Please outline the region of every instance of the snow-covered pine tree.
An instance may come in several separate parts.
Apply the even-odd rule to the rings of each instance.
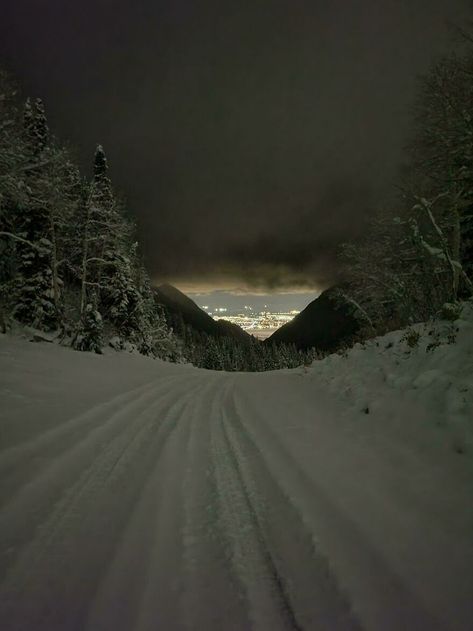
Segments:
[[[34,142],[34,136],[33,132],[34,126],[34,121],[33,123],[34,115],[33,107],[30,96],[26,98],[23,109],[23,135],[27,142],[30,146],[30,152],[34,151],[31,146]]]
[[[6,72],[0,69],[0,221],[4,221],[7,214],[15,204],[23,200],[26,192],[22,175],[22,171],[27,165],[28,159],[21,114],[16,102],[17,88]],[[1,231],[4,227],[2,222]]]
[[[222,360],[223,370],[228,371],[234,370],[233,361],[233,354],[234,340],[229,337],[223,337],[219,339],[220,352]]]
[[[136,273],[135,279],[136,303],[133,309],[128,312],[130,320],[128,333],[129,339],[135,343],[139,351],[143,354],[174,361],[182,361],[183,357],[178,341],[168,328],[161,307],[156,303],[149,276],[143,263],[137,255],[136,248],[133,248],[134,255],[133,260]]]
[[[104,256],[109,260],[109,266],[102,278],[101,304],[102,312],[112,327],[114,333],[120,336],[123,340],[132,341],[141,324],[142,317],[141,304],[141,297],[135,284],[132,272],[130,258],[122,253],[109,250]]]
[[[207,341],[206,347],[204,351],[203,362],[203,367],[207,369],[214,370],[223,370],[224,366],[221,353],[221,349],[216,341],[212,336],[208,336]]]
[[[24,112],[24,132],[29,147],[32,153],[36,156],[41,154],[47,146],[49,141],[49,129],[46,116],[45,109],[43,102],[40,98],[36,98],[32,105],[30,97],[25,101]]]
[[[83,314],[88,302],[88,295],[92,290],[99,295],[98,303],[100,304],[100,293],[103,288],[101,284],[104,267],[110,265],[111,261],[105,257],[106,252],[111,250],[111,246],[116,240],[116,234],[120,227],[116,214],[116,201],[113,195],[111,184],[108,174],[108,166],[103,147],[98,145],[94,155],[93,178],[90,184],[81,219],[82,247],[80,267],[78,273],[81,283],[80,313]]]
[[[281,359],[277,344],[273,342],[272,342],[270,346],[271,361],[272,369],[278,369],[282,368],[281,363]]]
[[[94,158],[93,177],[80,219],[82,240],[81,258],[78,270],[81,286],[80,312],[83,314],[91,290],[97,293],[97,306],[111,335],[117,335],[125,341],[135,343],[138,336],[141,299],[137,285],[136,243],[134,237],[134,226],[125,215],[124,204],[120,202],[114,193],[108,173],[108,163],[102,146],[98,144]]]
[[[87,303],[82,316],[80,329],[74,339],[73,345],[76,350],[94,352],[101,355],[104,343],[103,336],[103,322],[102,317],[96,306],[96,294],[90,293],[90,302]]]
[[[56,328],[58,324],[58,310],[54,300],[52,263],[54,255],[53,249],[50,200],[48,194],[44,195],[44,188],[48,189],[49,170],[47,166],[52,158],[48,143],[48,131],[43,104],[38,98],[33,105],[27,99],[24,112],[24,134],[27,151],[31,157],[32,165],[24,174],[27,194],[23,203],[17,205],[14,222],[14,230],[16,238],[16,300],[15,317],[22,322],[36,327],[49,329]],[[48,153],[45,157],[46,167],[38,163],[38,157]]]
[[[264,370],[266,371],[273,370],[276,368],[274,364],[273,355],[271,348],[267,345],[265,344],[261,344],[262,351],[263,355],[263,360]]]
[[[250,370],[259,372],[264,371],[264,364],[262,355],[261,344],[257,339],[253,338],[250,343]]]
[[[233,348],[233,371],[241,371],[245,370],[245,356],[243,348],[241,343],[236,342]]]
[[[183,351],[188,361],[190,361],[195,367],[204,367],[204,357],[207,338],[208,336],[204,333],[197,331],[188,325],[186,333],[187,344]]]
[[[15,259],[16,237],[14,233],[14,220],[16,207],[21,197],[21,187],[18,183],[18,170],[24,164],[25,156],[25,150],[19,113],[15,102],[16,88],[6,73],[0,69],[0,331],[5,332],[8,325],[13,305],[12,298],[12,286],[15,269]]]

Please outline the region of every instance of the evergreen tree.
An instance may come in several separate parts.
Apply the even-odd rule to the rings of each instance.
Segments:
[[[47,147],[49,140],[49,130],[44,105],[40,98],[35,99],[32,105],[30,97],[25,101],[23,121],[24,123],[24,133],[31,152],[35,156],[40,155]]]
[[[207,369],[214,370],[223,370],[224,368],[221,352],[217,343],[213,337],[209,336],[207,342],[206,347],[204,352],[203,363],[202,367]]]
[[[123,226],[118,221],[116,210],[116,201],[113,195],[111,184],[108,174],[108,164],[102,146],[98,144],[94,158],[93,178],[89,188],[87,198],[83,207],[83,213],[81,218],[82,246],[81,261],[79,274],[81,281],[81,295],[80,310],[82,315],[87,303],[87,294],[91,287],[99,296],[99,305],[100,301],[101,282],[105,266],[113,265],[113,261],[104,255],[113,253],[113,246],[117,240],[117,234]]]
[[[133,276],[133,271],[130,258],[118,252],[110,252],[105,255],[109,261],[110,266],[106,277],[103,281],[102,298],[101,305],[103,313],[112,326],[114,333],[126,339],[132,339],[140,326],[143,317],[142,304],[142,299]]]
[[[16,302],[15,317],[21,322],[41,328],[55,328],[58,323],[58,313],[54,301],[52,261],[53,257],[53,243],[51,239],[51,214],[48,206],[49,200],[42,195],[47,176],[44,166],[30,169],[27,179],[28,191],[27,198],[23,204],[17,206],[14,223],[15,234],[22,239],[17,241],[16,254],[17,263]],[[24,113],[24,131],[27,149],[31,155],[37,157],[46,152],[48,135],[45,113],[41,102],[38,98],[32,108],[30,100],[26,101]]]
[[[81,319],[81,326],[74,340],[73,345],[76,350],[89,351],[101,354],[104,343],[103,336],[103,322],[102,317],[95,305],[96,301],[94,295],[92,298],[93,302],[87,304]]]
[[[28,97],[24,103],[23,112],[23,135],[27,142],[30,146],[30,153],[32,149],[32,145],[34,145],[34,112],[30,97]]]
[[[173,361],[183,361],[183,356],[177,339],[172,333],[167,326],[165,318],[161,308],[156,304],[149,277],[142,263],[137,265],[137,280],[136,287],[138,296],[136,306],[132,314],[133,323],[130,328],[130,336],[137,344],[138,350],[143,354]]]

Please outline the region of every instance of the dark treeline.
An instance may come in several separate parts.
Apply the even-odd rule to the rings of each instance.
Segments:
[[[352,306],[363,326],[362,335],[372,335],[434,317],[442,311],[442,305],[455,303],[472,295],[473,257],[473,37],[457,28],[461,44],[456,51],[437,61],[420,81],[417,98],[413,110],[411,132],[398,185],[399,193],[395,207],[380,213],[371,223],[362,241],[345,245],[342,252],[349,284],[340,293]]]
[[[175,344],[155,303],[149,279],[144,267],[136,240],[135,228],[124,203],[114,191],[108,176],[107,162],[102,146],[96,148],[91,181],[82,177],[67,148],[50,134],[43,102],[39,99],[18,105],[16,89],[3,72],[0,76],[0,291],[1,325],[4,331],[12,320],[44,331],[57,331],[63,341],[77,349],[100,352],[106,339],[119,346],[132,345],[144,354],[166,358],[173,355]]]
[[[244,343],[228,337],[214,337],[195,330],[179,321],[168,321],[156,297],[141,257],[135,226],[124,201],[114,190],[109,177],[106,156],[100,144],[96,147],[91,180],[82,177],[69,150],[50,134],[44,105],[40,99],[20,101],[15,86],[4,73],[0,73],[0,326],[4,333],[15,321],[38,331],[54,331],[58,339],[78,350],[101,352],[106,343],[117,349],[135,349],[144,354],[174,361],[188,361],[199,367],[220,370],[264,370],[295,367],[311,360],[313,353],[301,353],[293,347],[282,345],[266,346],[254,339]]]
[[[252,371],[256,372],[296,367],[309,364],[320,356],[314,348],[307,351],[299,350],[292,344],[265,344],[253,337],[248,337],[248,341],[222,335],[214,336],[198,330],[185,322],[180,314],[165,312],[165,316],[168,324],[179,340],[180,355],[197,367],[219,370],[232,371]]]

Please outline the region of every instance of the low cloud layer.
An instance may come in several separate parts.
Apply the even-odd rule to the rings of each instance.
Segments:
[[[415,90],[416,77],[449,42],[445,19],[461,22],[471,3],[467,0],[367,0],[363,2],[331,1],[256,0],[224,3],[213,0],[135,0],[85,0],[81,2],[18,0],[3,8],[0,29],[0,57],[19,78],[27,93],[44,97],[53,129],[78,148],[79,158],[87,169],[97,141],[105,144],[115,185],[126,194],[138,222],[153,278],[192,284],[274,289],[326,286],[338,278],[337,249],[341,241],[360,235],[366,219],[390,188],[406,137],[408,110]]]

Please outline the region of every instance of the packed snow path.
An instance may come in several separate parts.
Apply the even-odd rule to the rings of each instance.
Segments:
[[[0,622],[1,631],[66,630],[295,630],[467,630],[473,620],[471,607],[473,559],[471,521],[464,516],[468,477],[462,468],[448,472],[382,435],[359,440],[338,404],[300,370],[256,375],[209,372],[126,356],[97,357],[54,347],[6,340],[1,347],[2,393],[0,471]]]

